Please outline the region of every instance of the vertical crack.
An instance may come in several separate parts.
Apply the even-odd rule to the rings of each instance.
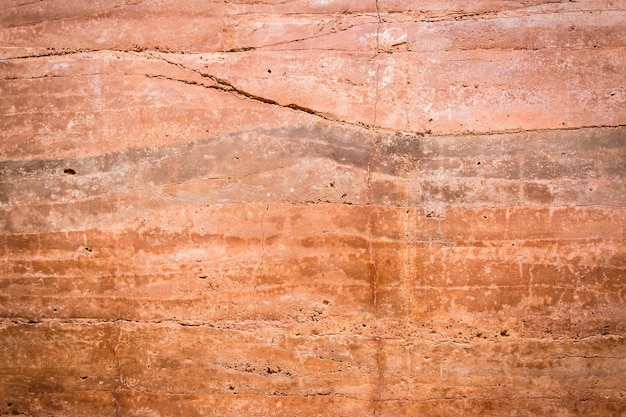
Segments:
[[[272,370],[271,360],[272,350],[275,338],[275,336],[272,336],[269,347],[267,365],[267,372],[268,376],[271,376],[271,368]],[[273,395],[273,391],[272,378],[270,377],[268,378],[269,384],[269,389],[268,391],[269,395]]]
[[[381,25],[382,21],[380,13],[379,4],[378,0],[375,0],[376,13],[378,21],[378,23],[376,35],[376,53],[380,53],[380,44],[379,37]]]
[[[373,128],[376,129],[377,123],[377,110],[379,97],[380,69],[380,61],[379,63],[376,55],[375,57],[376,62],[375,79],[375,93],[373,109]]]
[[[226,14],[226,0],[223,0],[222,5],[222,9],[221,30],[221,51],[225,53],[225,41],[226,35],[225,30],[226,22],[225,24]]]
[[[383,360],[382,356],[383,352],[383,345],[382,347],[383,340],[378,334],[375,338],[376,344],[376,357],[377,371],[376,392],[375,394],[373,414],[374,416],[378,415],[378,407],[381,402],[381,396],[382,374],[382,368],[381,370]]]
[[[379,276],[374,253],[372,231],[371,233],[372,225],[372,212],[370,207],[370,211],[368,215],[368,230],[367,234],[368,244],[368,249],[370,261],[371,266],[373,270],[372,284],[373,292],[373,308],[374,316],[377,317],[377,300],[378,284]]]
[[[402,283],[403,295],[406,305],[406,323],[409,327],[411,320],[411,307],[413,304],[411,299],[413,294],[409,274],[410,276],[411,257],[413,250],[411,242],[410,229],[411,201],[411,195],[414,194],[410,192],[411,176],[410,169],[407,168],[405,178],[405,200],[404,205],[405,209],[404,218],[404,248],[402,258]],[[416,170],[419,172],[420,161],[417,162]]]
[[[118,326],[119,329],[116,344],[114,348],[114,354],[116,362],[117,374],[117,386],[113,393],[114,397],[114,401],[115,407],[116,417],[120,417],[121,415],[119,401],[119,392],[124,384],[123,377],[121,370],[121,366],[118,351],[120,345],[122,330],[123,323],[119,323]]]
[[[376,150],[376,145],[374,142],[373,147],[373,148],[368,161],[367,166],[367,177],[366,181],[367,189],[367,204],[370,205],[371,203],[371,166],[373,157]]]
[[[380,13],[379,4],[378,0],[375,0],[376,12],[378,23],[376,30],[376,50],[374,55],[374,59],[376,64],[375,77],[375,93],[373,109],[373,129],[376,129],[377,123],[377,113],[379,96],[380,70],[381,65],[378,59],[380,52],[380,33],[382,21]],[[371,265],[374,270],[373,283],[373,307],[376,321],[378,317],[377,304],[378,286],[379,276],[373,249],[372,228],[372,213],[370,210],[368,224],[368,240]],[[381,397],[382,367],[382,349],[378,326],[376,326],[376,333],[375,338],[377,345],[376,360],[377,372],[376,391],[374,401],[373,416],[377,415]],[[372,199],[371,192],[371,166],[375,156],[378,151],[379,139],[376,137],[367,167],[367,176],[368,204],[371,204]]]
[[[409,223],[410,210],[407,202],[405,210],[404,227],[404,247],[402,259],[402,288],[404,292],[405,300],[407,305],[406,314],[407,325],[410,320],[410,306],[412,305],[411,300],[408,299],[412,293],[410,289],[409,273],[410,271],[410,258],[411,248],[410,244]]]
[[[264,258],[265,254],[265,216],[268,211],[270,207],[270,203],[268,203],[265,210],[261,214],[261,252],[259,262],[255,268],[254,272],[253,281],[253,304],[255,308],[257,307],[256,290],[258,275],[259,270],[263,269]]]
[[[380,64],[377,59],[380,52],[380,32],[382,20],[380,14],[378,0],[376,0],[376,11],[378,22],[376,33],[376,48],[374,56],[374,60],[376,61],[375,82],[375,90],[373,124],[373,128],[376,129],[377,117],[377,108],[379,96],[379,91],[380,75],[379,77],[380,69]]]

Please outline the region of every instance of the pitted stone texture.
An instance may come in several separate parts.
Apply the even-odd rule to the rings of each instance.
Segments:
[[[410,2],[395,0],[286,1],[244,0],[167,2],[157,1],[10,1],[0,6],[0,364],[0,415],[44,416],[267,415],[333,416],[582,415],[625,415],[626,333],[626,182],[625,3],[621,1],[464,1]]]

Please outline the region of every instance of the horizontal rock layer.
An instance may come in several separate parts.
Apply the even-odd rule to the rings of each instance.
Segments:
[[[280,2],[235,0],[170,2],[105,0],[94,2],[4,2],[0,10],[0,350],[0,415],[57,416],[253,415],[493,415],[620,415],[626,412],[626,250],[626,82],[626,4],[622,1],[447,1],[413,3],[393,0]]]

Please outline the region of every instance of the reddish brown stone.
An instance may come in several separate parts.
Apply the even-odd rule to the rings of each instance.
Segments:
[[[625,6],[622,1],[465,1],[409,2],[397,0],[284,1],[250,0],[167,2],[141,1],[8,2],[0,5],[0,307],[0,415],[46,416],[265,415],[339,416],[570,415],[608,416],[626,414],[624,391],[626,368],[626,195]]]

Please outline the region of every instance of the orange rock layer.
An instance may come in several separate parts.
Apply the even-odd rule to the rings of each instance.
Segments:
[[[0,285],[0,415],[45,416],[268,416],[417,416],[624,415],[626,407],[626,1],[506,1],[292,0],[31,2],[9,0],[0,5]]]

